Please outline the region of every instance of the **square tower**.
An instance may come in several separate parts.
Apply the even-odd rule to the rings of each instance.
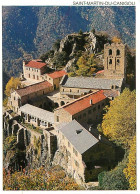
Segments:
[[[126,45],[121,43],[114,43],[110,44],[105,44],[104,47],[104,75],[109,78],[124,78],[125,81],[126,79]]]

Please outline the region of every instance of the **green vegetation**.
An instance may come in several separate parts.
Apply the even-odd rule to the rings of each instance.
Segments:
[[[93,76],[93,74],[102,69],[103,69],[103,66],[98,64],[99,61],[98,60],[94,54],[87,54],[86,52],[81,56],[80,56],[75,66],[75,68],[71,68],[70,73],[69,71],[69,76]]]
[[[129,182],[129,189],[134,190],[136,190],[136,134],[133,138],[133,139],[131,143],[129,154],[128,157],[128,161],[129,159],[127,166],[124,170],[125,171],[123,171],[125,175]]]
[[[123,158],[123,161],[118,164],[113,170],[109,171],[104,171],[99,174],[98,178],[99,184],[99,188],[97,189],[104,190],[128,190],[129,186],[129,184],[123,172],[123,169],[126,167],[127,159],[126,157],[124,160]]]
[[[28,123],[23,123],[22,121],[22,125],[23,125],[28,128],[32,130],[41,134],[43,134],[43,130],[41,128],[37,127],[35,127],[35,126]]]
[[[69,58],[68,54],[64,51],[60,52],[57,52],[54,57],[53,60],[53,62],[57,69],[60,69],[65,66],[69,59]]]
[[[102,126],[103,132],[104,135],[109,137],[110,140],[114,141],[117,145],[121,145],[122,146],[126,149],[130,147],[130,144],[132,139],[136,132],[136,95],[135,91],[132,91],[132,92],[128,89],[124,89],[123,93],[118,97],[115,98],[115,100],[110,102],[110,107],[107,107],[107,111],[109,111],[104,115],[103,120]]]
[[[6,86],[5,92],[6,96],[8,96],[9,98],[11,91],[11,90],[18,89],[16,88],[21,86],[21,84],[20,80],[17,76],[17,78],[11,77],[11,78],[8,82]]]
[[[128,189],[135,190],[136,188],[136,95],[135,91],[129,91],[131,90],[125,88],[123,92],[120,96],[116,97],[115,100],[110,102],[110,106],[106,106],[106,114],[104,115],[102,125],[98,125],[98,130],[104,134],[106,136],[112,141],[125,149],[125,155],[123,161],[118,164],[114,169],[108,172],[103,172],[99,174],[99,181],[100,185],[101,186],[96,189],[113,190],[124,190]]]
[[[17,171],[11,174],[9,170],[8,173],[4,168],[3,173],[3,189],[6,190],[79,190],[83,189],[83,188],[77,185],[73,179],[67,176],[63,169],[59,166],[55,166],[48,169],[44,167],[41,167],[37,169],[32,169],[28,170],[24,169],[22,170],[24,171],[18,172]]]
[[[41,142],[40,138],[37,139],[34,135],[34,148],[37,155],[39,159],[41,155]]]

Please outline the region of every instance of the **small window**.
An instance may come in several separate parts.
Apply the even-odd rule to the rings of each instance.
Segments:
[[[86,113],[84,113],[83,116],[86,117]]]
[[[59,116],[57,116],[56,119],[57,122],[59,122]]]
[[[112,64],[112,59],[109,59],[109,64]]]
[[[71,147],[69,141],[68,143],[68,147]]]
[[[64,93],[64,88],[63,91]]]
[[[30,72],[30,67],[29,70]]]
[[[117,48],[116,55],[120,55],[120,50],[118,49]]]
[[[15,96],[14,99],[15,101]]]
[[[111,89],[114,89],[114,86],[112,84]]]
[[[90,111],[89,109],[88,114],[91,114],[91,110]]]
[[[78,94],[80,92],[78,89]]]
[[[30,79],[30,74],[28,76]]]
[[[98,105],[98,109],[100,109],[100,105]]]
[[[117,60],[117,65],[121,64],[120,63],[120,60],[118,58]]]
[[[109,49],[109,55],[112,55],[112,49]]]
[[[75,160],[75,164],[78,168],[79,167],[79,163]]]
[[[71,88],[70,91],[71,92],[72,92]]]

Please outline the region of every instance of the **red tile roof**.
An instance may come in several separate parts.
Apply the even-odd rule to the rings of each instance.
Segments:
[[[47,65],[45,64],[47,63],[44,63],[36,61],[30,61],[24,66],[27,67],[35,68],[39,69]]]
[[[73,102],[67,104],[62,107],[63,108],[72,115],[73,115],[79,112],[88,108],[94,104],[95,104],[107,98],[106,97],[104,94],[103,90],[101,90],[96,92],[88,94],[87,95],[82,97],[78,99]],[[92,105],[90,104],[90,100],[92,100]]]
[[[99,74],[104,72],[104,70],[101,70],[96,73],[97,74]]]
[[[28,86],[20,89],[17,89],[16,92],[22,97],[28,95],[32,93],[37,92],[41,90],[45,89],[49,87],[52,87],[52,83],[51,85],[48,81],[44,81],[42,82]]]
[[[67,75],[67,74],[65,70],[60,70],[62,71],[56,71],[52,73],[48,74],[47,75],[54,79],[57,78],[65,76],[63,75]]]

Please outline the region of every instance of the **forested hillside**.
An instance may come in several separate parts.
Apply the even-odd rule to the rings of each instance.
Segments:
[[[54,6],[50,7],[38,7],[32,6],[28,7],[24,6],[25,7],[4,6],[2,12],[3,10],[3,70],[11,76],[17,75],[21,72],[22,68],[22,60],[27,57],[27,54],[31,54],[33,58],[37,58],[51,48],[53,43],[58,39],[62,39],[68,34],[75,32],[79,32],[80,28],[83,31],[89,31],[94,28],[98,31],[105,31],[111,36],[118,36],[131,47],[135,46],[135,7],[70,7],[58,7]]]

